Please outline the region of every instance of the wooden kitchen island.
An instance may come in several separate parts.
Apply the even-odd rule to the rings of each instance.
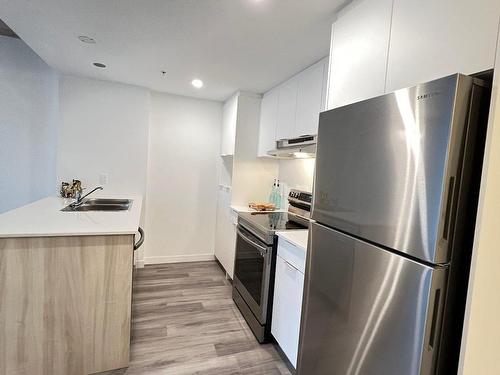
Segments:
[[[25,207],[0,215],[0,375],[86,375],[125,367],[129,364],[133,255],[134,235],[139,225],[142,197],[135,197],[130,211],[114,212],[59,212],[69,202],[58,198],[48,198]]]

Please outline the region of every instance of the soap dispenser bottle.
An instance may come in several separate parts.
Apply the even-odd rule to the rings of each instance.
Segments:
[[[269,197],[269,203],[274,204],[275,204],[276,190],[276,179],[274,179],[272,188],[271,189]]]
[[[281,189],[280,187],[279,178],[277,181],[276,187],[275,191],[276,189],[275,205],[276,209],[281,209],[282,197]]]

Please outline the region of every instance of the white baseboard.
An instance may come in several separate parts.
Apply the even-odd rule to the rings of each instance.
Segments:
[[[147,264],[154,264],[171,263],[192,262],[207,261],[211,261],[215,259],[215,257],[213,253],[209,254],[205,254],[183,255],[165,256],[161,256],[145,257],[144,261],[146,265]]]
[[[137,260],[135,263],[136,268],[144,268],[145,264],[145,260]]]

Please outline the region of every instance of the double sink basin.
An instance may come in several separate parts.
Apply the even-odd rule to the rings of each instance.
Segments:
[[[96,198],[87,199],[82,202],[78,204],[73,203],[63,208],[61,211],[77,212],[82,211],[124,211],[129,210],[132,204],[133,200],[129,199],[118,199]]]

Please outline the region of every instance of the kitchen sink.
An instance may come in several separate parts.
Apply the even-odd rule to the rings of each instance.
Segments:
[[[85,200],[85,201],[79,205],[73,205],[71,204],[63,208],[61,211],[77,212],[82,211],[124,211],[128,210],[131,206],[133,201],[129,199],[118,199],[96,198]]]
[[[84,200],[84,204],[89,205],[126,205],[130,206],[132,202],[132,200],[128,199],[118,199],[98,198],[93,198],[85,201]]]

